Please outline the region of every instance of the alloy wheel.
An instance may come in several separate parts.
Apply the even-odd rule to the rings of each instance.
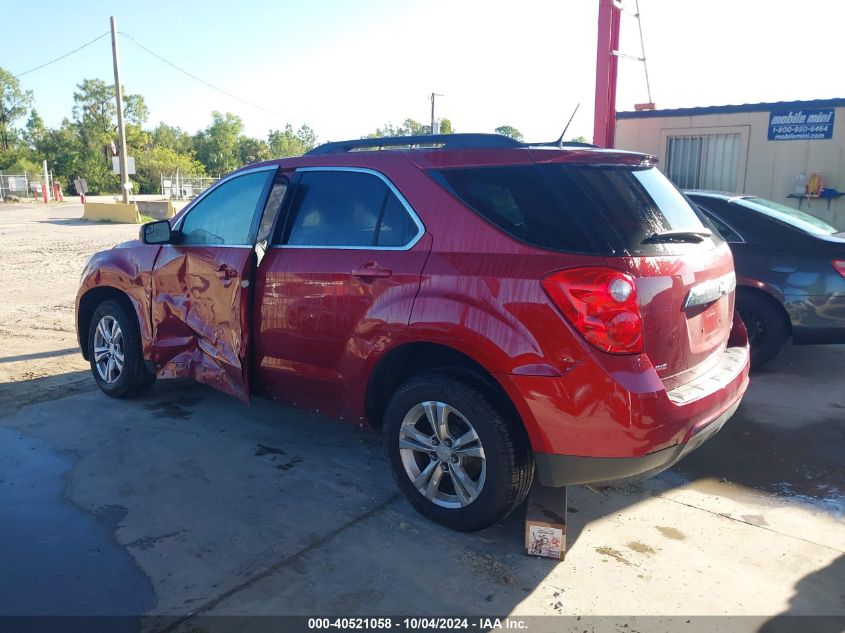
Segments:
[[[448,404],[437,401],[425,401],[413,406],[405,416],[400,427],[398,440],[401,460],[405,471],[415,489],[428,500],[443,508],[463,508],[475,501],[482,492],[486,477],[486,460],[483,447],[475,430],[464,415]]]
[[[119,379],[124,367],[124,340],[122,331],[118,322],[113,316],[105,315],[99,321],[95,331],[93,348],[94,360],[97,371],[101,379],[108,384],[113,384]]]

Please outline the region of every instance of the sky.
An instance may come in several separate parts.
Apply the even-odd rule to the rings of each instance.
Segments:
[[[566,135],[592,137],[598,0],[241,0],[146,0],[40,0],[38,9],[47,19],[35,19],[31,0],[0,0],[3,16],[20,16],[17,29],[5,25],[0,33],[0,66],[17,74],[55,58],[108,31],[110,14],[116,17],[119,30],[162,57],[202,79],[262,108],[253,107],[209,88],[150,55],[125,36],[121,36],[121,73],[126,92],[143,94],[150,112],[149,128],[161,121],[193,132],[208,125],[213,109],[239,115],[249,136],[265,137],[270,129],[309,124],[322,141],[361,137],[388,122],[399,123],[408,116],[426,124],[430,117],[429,93],[437,91],[436,116],[449,118],[458,132],[492,132],[498,125],[516,126],[530,142],[557,139],[577,104],[581,105]],[[638,0],[653,101],[661,108],[845,97],[845,75],[841,67],[840,41],[845,20],[845,2],[838,0]],[[71,115],[75,85],[89,77],[113,83],[110,39],[106,36],[76,54],[20,78],[23,88],[33,90],[37,112],[53,127]],[[627,110],[648,99],[642,63],[620,59],[617,110]],[[620,51],[641,56],[635,0],[622,0],[629,13],[623,14]]]

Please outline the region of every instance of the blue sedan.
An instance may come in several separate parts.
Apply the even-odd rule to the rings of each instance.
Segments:
[[[845,233],[809,214],[775,202],[754,196],[705,191],[687,191],[686,195],[696,203],[713,226],[730,245],[734,256],[737,279],[736,306],[748,330],[752,351],[752,366],[759,367],[774,359],[790,336],[795,344],[818,344],[845,343]]]

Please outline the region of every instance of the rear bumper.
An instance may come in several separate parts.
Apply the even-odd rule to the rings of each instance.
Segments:
[[[511,397],[525,425],[536,459],[539,479],[544,485],[558,486],[582,483],[617,482],[643,478],[669,467],[718,431],[736,410],[747,388],[750,360],[746,331],[741,321],[736,316],[728,346],[704,371],[675,389],[667,390],[646,355],[610,355],[598,353],[581,359],[575,367],[562,376],[499,376],[500,382]]]
[[[589,457],[543,453],[535,453],[535,462],[539,481],[543,486],[554,487],[582,484],[622,484],[651,477],[670,467],[718,432],[740,405],[739,399],[730,408],[704,426],[685,443],[653,452],[640,457]]]

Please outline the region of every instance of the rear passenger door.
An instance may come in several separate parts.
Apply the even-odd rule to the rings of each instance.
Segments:
[[[385,176],[372,170],[353,168],[299,168],[283,222],[259,269],[256,290],[256,371],[263,386],[271,397],[300,407],[342,417],[359,412],[366,384],[367,369],[379,352],[405,333],[431,241],[418,217],[403,196]]]

